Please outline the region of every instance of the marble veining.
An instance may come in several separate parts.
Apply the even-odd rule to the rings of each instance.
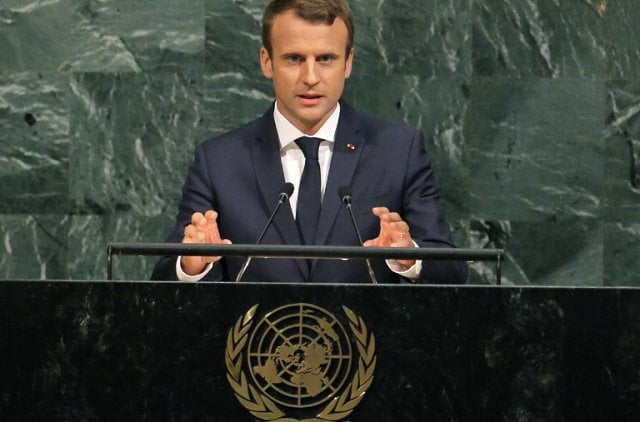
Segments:
[[[452,0],[429,2],[398,0],[352,0],[351,5],[356,23],[356,59],[344,100],[365,111],[412,125],[423,131],[441,189],[443,204],[460,247],[505,247],[507,251],[503,280],[508,284],[601,285],[637,285],[638,225],[640,221],[640,111],[638,76],[640,68],[640,4],[632,1]],[[108,0],[4,0],[0,5],[0,237],[5,248],[0,273],[4,278],[104,278],[107,241],[161,241],[169,233],[185,172],[198,142],[241,125],[264,112],[273,99],[271,84],[262,77],[258,61],[262,0]],[[130,257],[118,264],[119,274],[132,279],[146,279],[152,260]],[[470,283],[489,284],[495,279],[492,264],[473,263]],[[16,233],[28,233],[29,242],[19,242]],[[47,227],[46,236],[34,235],[26,227],[40,231]]]

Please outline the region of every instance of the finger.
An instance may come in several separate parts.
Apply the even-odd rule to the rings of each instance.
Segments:
[[[372,213],[378,217],[382,217],[381,216],[386,214],[389,213],[389,209],[385,207],[376,207],[372,208]]]
[[[387,222],[391,223],[402,222],[402,218],[399,213],[395,212],[389,212],[387,213],[382,215],[380,218]]]
[[[184,235],[184,238],[187,239],[187,238],[193,241],[201,243],[205,240],[206,237],[201,228],[198,224],[198,226],[191,224],[185,227]]]
[[[390,243],[390,247],[410,248],[415,246],[410,238],[403,238],[401,239]]]
[[[212,210],[207,210],[204,216],[206,218],[207,222],[211,224],[216,223],[217,217],[218,216],[217,212],[216,212]]]
[[[370,247],[377,246],[377,242],[378,242],[377,238],[375,239],[371,239],[364,241],[363,246],[368,247]]]
[[[192,228],[190,229],[185,231],[185,235],[182,241],[182,243],[186,243],[190,244],[197,243],[202,243],[203,239],[202,238],[202,233],[198,232],[193,226],[187,226]]]
[[[218,214],[213,211],[209,211],[206,215],[206,227],[203,227],[203,231],[207,234],[207,241],[210,243],[221,243],[222,241],[219,230],[217,222],[217,218]]]
[[[408,223],[402,220],[398,220],[400,221],[395,221],[390,224],[391,228],[399,233],[408,234],[410,230]]]
[[[194,225],[190,224],[185,227],[184,234],[184,239],[191,239],[194,237],[195,233],[197,230]]]
[[[414,246],[414,244],[411,235],[408,231],[402,231],[394,230],[391,235],[391,247],[410,247]]]
[[[205,216],[201,214],[201,219],[200,217],[196,224],[195,222],[196,227],[200,230],[206,230],[207,226],[209,225],[209,221]]]
[[[195,212],[194,214],[193,212],[191,219],[191,223],[194,225],[198,225],[198,224],[204,217],[204,215],[200,212]]]

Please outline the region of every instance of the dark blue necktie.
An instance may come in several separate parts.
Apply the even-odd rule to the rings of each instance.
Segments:
[[[318,160],[318,150],[321,139],[309,137],[302,137],[295,140],[296,144],[300,147],[304,154],[305,158],[305,163],[298,192],[297,208],[296,213],[296,222],[304,244],[314,244],[314,240],[317,228],[321,207],[321,185],[320,168]]]

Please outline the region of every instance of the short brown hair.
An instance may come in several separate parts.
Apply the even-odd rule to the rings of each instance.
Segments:
[[[270,36],[272,26],[276,16],[292,9],[301,18],[307,21],[315,23],[325,23],[329,25],[333,24],[336,18],[342,19],[346,25],[348,32],[348,38],[346,52],[347,56],[353,47],[355,30],[354,26],[353,17],[350,8],[344,0],[271,0],[265,9],[262,20],[262,39],[263,45],[270,55],[272,54],[272,46]]]

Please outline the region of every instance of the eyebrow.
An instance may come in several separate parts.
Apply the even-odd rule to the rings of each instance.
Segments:
[[[340,57],[340,53],[330,52],[325,52],[327,53],[323,53],[317,54],[315,56],[316,58],[321,57],[327,57],[335,59]],[[288,58],[297,56],[300,57],[306,57],[305,55],[298,53],[292,52],[288,52],[290,53],[283,53],[279,56],[282,58]]]
[[[316,57],[325,57],[336,58],[340,57],[340,54],[334,53],[330,52],[332,53],[325,53],[317,55]]]

